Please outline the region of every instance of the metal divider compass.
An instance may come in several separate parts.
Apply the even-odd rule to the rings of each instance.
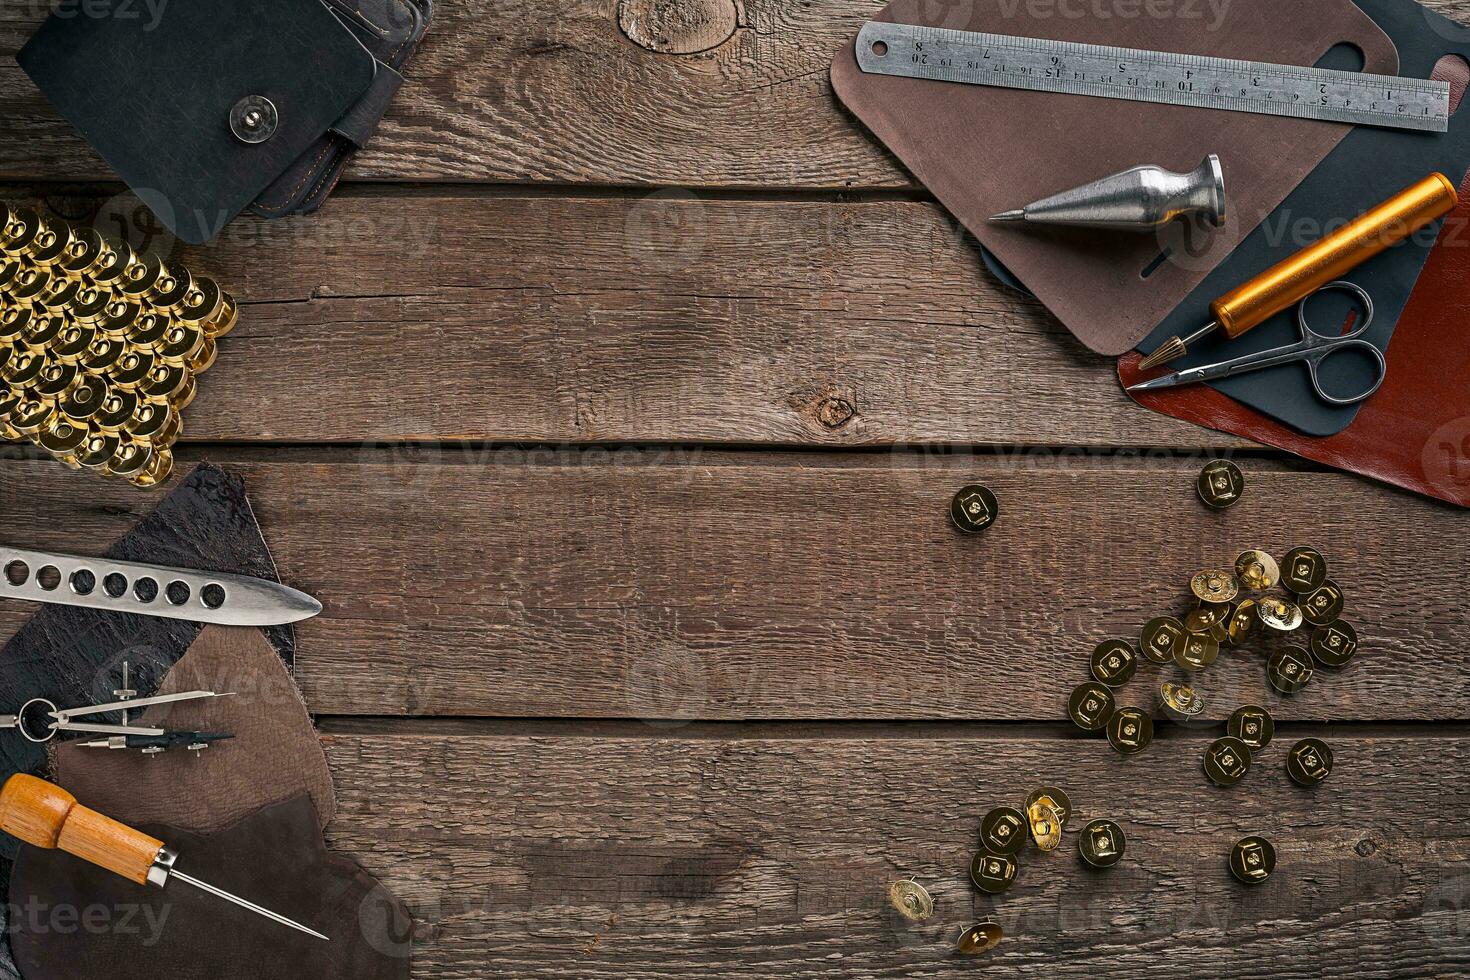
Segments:
[[[137,749],[150,756],[181,745],[199,753],[212,742],[234,737],[228,733],[171,732],[163,728],[133,724],[128,716],[131,709],[230,696],[210,691],[200,690],[140,698],[129,687],[128,666],[124,663],[122,688],[113,692],[119,701],[77,708],[59,709],[55,703],[45,698],[34,698],[24,704],[15,715],[0,715],[0,729],[15,728],[25,739],[38,744],[49,742],[61,731],[105,735],[110,737],[81,743],[94,748]],[[121,712],[122,724],[80,721],[76,718],[110,714]]]

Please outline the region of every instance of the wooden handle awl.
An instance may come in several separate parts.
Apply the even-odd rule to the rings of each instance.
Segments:
[[[0,829],[25,842],[44,849],[60,849],[140,884],[148,884],[150,871],[164,846],[162,842],[78,804],[72,795],[56,785],[28,774],[15,774],[0,788]]]

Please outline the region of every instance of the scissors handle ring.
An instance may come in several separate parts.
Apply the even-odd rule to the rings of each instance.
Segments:
[[[1372,325],[1375,313],[1373,301],[1367,291],[1357,284],[1340,280],[1325,285],[1312,295],[1328,290],[1336,289],[1352,293],[1363,305],[1364,317],[1361,325],[1349,333],[1335,337],[1322,334],[1312,329],[1307,321],[1306,308],[1311,295],[1298,305],[1298,321],[1304,344],[1309,349],[1305,358],[1313,387],[1317,396],[1329,404],[1340,407],[1360,403],[1375,394],[1385,381],[1388,369],[1384,353],[1371,342],[1357,339]],[[1319,365],[1332,354],[1350,347],[1363,348],[1370,352],[1377,365],[1377,378],[1371,387],[1356,395],[1346,398],[1332,395],[1322,385],[1319,375]]]
[[[1324,285],[1298,303],[1297,314],[1298,324],[1304,340],[1309,340],[1315,337],[1330,341],[1334,340],[1356,338],[1371,326],[1375,317],[1375,306],[1370,294],[1358,284],[1343,280],[1339,280]],[[1310,325],[1307,318],[1307,305],[1313,297],[1330,290],[1338,290],[1352,293],[1361,303],[1364,313],[1362,322],[1356,329],[1340,336],[1322,334],[1314,330]]]

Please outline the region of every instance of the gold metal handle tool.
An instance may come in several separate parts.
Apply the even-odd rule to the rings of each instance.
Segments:
[[[1219,329],[1233,340],[1283,310],[1299,302],[1347,272],[1451,212],[1458,202],[1455,185],[1441,173],[1434,173],[1378,205],[1336,231],[1324,237],[1214,301],[1210,306],[1214,320],[1185,338],[1172,337],[1140,362],[1139,370],[1147,370],[1184,355],[1195,341]]]
[[[325,941],[329,937],[174,869],[177,854],[160,841],[78,804],[72,795],[56,785],[25,773],[10,776],[0,791],[0,829],[25,842],[44,849],[60,849],[139,884],[151,884],[161,888],[172,880],[177,879],[282,924]]]

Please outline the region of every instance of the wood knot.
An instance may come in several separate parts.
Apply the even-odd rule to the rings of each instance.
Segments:
[[[733,36],[739,25],[739,11],[736,0],[620,0],[618,8],[619,27],[633,43],[656,53],[679,55],[697,54],[717,47]]]
[[[1365,837],[1355,845],[1355,850],[1358,855],[1364,857],[1371,856],[1378,848],[1377,842],[1370,837]]]
[[[851,420],[855,413],[853,406],[846,400],[834,397],[828,397],[819,404],[817,411],[817,418],[822,425],[829,429],[839,429]]]

